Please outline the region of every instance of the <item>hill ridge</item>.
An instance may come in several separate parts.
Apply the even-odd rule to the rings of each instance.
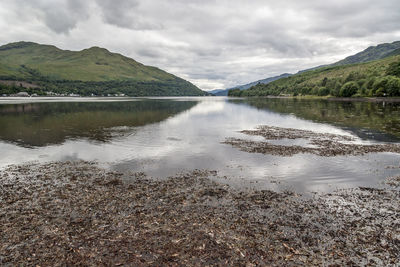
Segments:
[[[7,44],[0,47],[0,80],[8,80],[31,81],[38,84],[45,90],[57,90],[56,85],[64,87],[65,93],[77,93],[71,91],[77,91],[81,94],[87,95],[91,91],[89,86],[101,87],[102,83],[108,88],[103,92],[98,92],[100,88],[94,90],[100,94],[106,94],[110,91],[116,91],[134,96],[179,95],[204,95],[205,93],[189,82],[156,67],[145,65],[131,58],[118,53],[111,52],[105,48],[94,46],[77,51],[64,50],[52,45],[40,44],[32,42],[21,41]],[[66,82],[71,87],[79,86],[79,90],[67,89]],[[89,90],[85,93],[84,87]]]
[[[229,92],[231,96],[251,96],[286,95],[284,96],[310,95],[344,97],[359,96],[377,97],[392,96],[400,96],[400,55],[393,56],[367,62],[352,64],[329,66],[304,72],[298,73],[289,77],[277,80],[266,85],[262,84],[254,86],[245,91],[233,90]]]
[[[340,65],[360,63],[372,61],[382,59],[390,55],[390,53],[400,48],[400,41],[395,41],[391,43],[384,43],[373,46],[370,46],[363,50],[353,55],[347,57],[339,61],[332,64],[333,66]]]
[[[341,60],[331,64],[327,64],[314,67],[298,71],[295,75],[310,71],[312,71],[323,68],[334,66],[339,66],[344,65],[361,63],[368,62],[381,59],[395,55],[400,55],[400,41],[395,41],[391,43],[384,43],[378,44],[374,46],[370,46],[363,50],[353,55],[347,57]],[[225,90],[228,92],[229,90],[238,89],[245,90],[257,85],[258,82],[270,79],[271,78],[280,77],[278,76],[268,78],[246,84],[247,85],[253,85],[244,89],[242,86],[236,86]],[[260,82],[264,84],[268,84],[268,82],[266,83]],[[284,78],[283,76],[279,78]]]

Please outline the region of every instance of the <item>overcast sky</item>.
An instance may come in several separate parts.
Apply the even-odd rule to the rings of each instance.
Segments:
[[[214,0],[0,0],[0,45],[22,40],[55,45],[61,49],[79,50],[93,46],[103,47],[113,52],[121,53],[147,65],[156,66],[190,81],[202,89],[207,90],[232,87],[287,72],[295,72],[302,69],[333,62],[360,51],[371,45],[400,40],[400,0],[309,0],[305,1],[293,0],[246,0],[235,0],[224,1]]]

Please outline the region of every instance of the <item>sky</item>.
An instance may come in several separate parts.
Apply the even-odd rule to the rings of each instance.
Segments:
[[[371,45],[400,40],[400,0],[309,0],[305,1],[293,0],[229,0],[53,0],[0,0],[0,45],[18,41],[29,41],[55,45],[61,49],[80,50],[94,46],[104,47],[111,51],[128,56],[146,65],[155,66],[188,80],[203,90],[228,88],[288,72],[293,73],[303,69],[334,62],[361,51]]]

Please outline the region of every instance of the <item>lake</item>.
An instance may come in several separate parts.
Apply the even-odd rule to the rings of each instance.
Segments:
[[[0,98],[0,167],[31,162],[78,160],[96,161],[110,169],[124,172],[141,171],[154,178],[163,178],[195,169],[218,170],[218,179],[233,186],[277,190],[275,191],[293,190],[300,193],[329,192],[336,189],[360,186],[384,187],[383,179],[399,173],[400,155],[393,153],[372,153],[361,156],[346,156],[326,157],[310,154],[298,154],[287,157],[244,152],[223,142],[228,137],[255,139],[238,132],[263,125],[310,130],[320,133],[330,133],[354,137],[356,143],[365,144],[400,143],[400,103],[375,102],[331,101],[326,100],[265,98],[259,99],[235,99],[224,97],[177,97],[173,98]]]

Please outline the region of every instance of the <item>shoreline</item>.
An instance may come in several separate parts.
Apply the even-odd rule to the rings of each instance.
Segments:
[[[344,97],[322,96],[318,96],[308,95],[306,96],[260,96],[240,97],[228,96],[228,98],[235,99],[261,99],[259,98],[273,99],[277,98],[278,99],[289,99],[310,100],[319,100],[338,101],[359,102],[391,102],[395,103],[400,102],[400,97]]]
[[[400,227],[397,216],[400,212],[399,178],[389,179],[390,189],[359,188],[339,190],[328,194],[317,194],[310,198],[305,198],[292,192],[277,193],[269,190],[239,190],[218,182],[216,171],[197,170],[163,180],[154,180],[141,173],[133,173],[128,176],[103,169],[92,162],[77,161],[11,166],[0,172],[1,205],[0,210],[0,264],[59,265],[130,265],[134,266],[163,265],[194,265],[198,266],[217,265],[246,266],[269,265],[275,266],[322,265],[375,265],[396,266],[400,252]]]

